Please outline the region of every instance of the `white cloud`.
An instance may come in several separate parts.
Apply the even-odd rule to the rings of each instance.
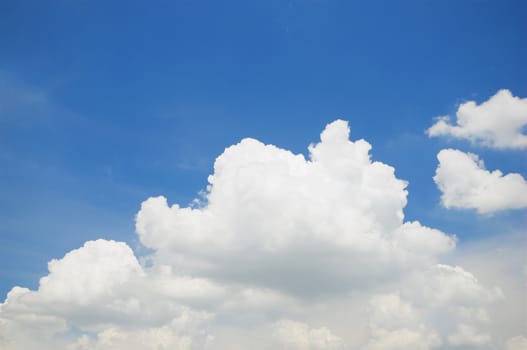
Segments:
[[[437,156],[439,162],[434,179],[442,193],[441,200],[443,205],[447,208],[468,208],[475,209],[480,213],[491,213],[502,210],[511,209],[518,209],[527,207],[527,182],[520,174],[512,173],[504,175],[500,170],[489,171],[485,169],[483,161],[473,154],[451,149],[440,150]]]
[[[327,327],[313,328],[306,324],[290,320],[281,320],[276,322],[272,325],[273,333],[273,337],[277,339],[283,349],[299,350],[336,349],[342,349],[342,341],[339,337],[334,335]]]
[[[366,350],[389,349],[423,350],[436,348],[447,343],[455,346],[473,344],[478,340],[480,345],[486,343],[490,340],[490,335],[478,333],[484,318],[486,306],[501,299],[503,295],[500,289],[488,289],[483,287],[473,275],[461,268],[448,265],[438,264],[407,277],[399,286],[396,293],[376,295],[370,299],[371,310],[369,319],[370,339],[365,348]],[[482,316],[474,318],[473,315]]]
[[[498,288],[487,288],[483,286],[473,274],[458,266],[454,266],[443,264],[438,264],[419,271],[406,282],[403,290],[409,298],[423,305],[432,302],[437,307],[455,306],[466,307],[476,307],[496,300],[502,298],[502,291]]]
[[[404,328],[390,331],[384,329],[380,329],[375,331],[373,339],[369,342],[365,348],[365,350],[427,350],[441,345],[441,342],[438,336],[434,333],[428,333],[424,330],[410,330]]]
[[[523,350],[527,349],[527,338],[523,336],[517,336],[508,340],[506,346],[507,344],[506,350]]]
[[[53,260],[48,264],[49,274],[41,279],[38,293],[47,301],[61,304],[66,303],[87,304],[94,299],[104,297],[128,280],[132,275],[141,273],[141,268],[132,251],[126,244],[119,242],[99,240],[87,242],[82,248],[69,252],[60,260]]]
[[[499,285],[502,296],[495,302],[488,304],[484,309],[478,308],[459,308],[460,324],[467,323],[481,325],[477,333],[491,334],[491,341],[487,346],[496,349],[505,349],[508,339],[518,336],[527,337],[525,326],[527,322],[527,294],[526,281],[523,269],[527,261],[527,237],[525,227],[515,232],[498,234],[467,244],[460,245],[455,254],[454,264],[463,266],[477,276],[481,285]],[[485,348],[483,345],[476,348]],[[455,330],[450,330],[453,335]]]
[[[370,340],[363,349],[368,350],[426,350],[442,344],[439,335],[425,326],[421,314],[409,302],[402,300],[399,294],[385,294],[372,297],[370,301],[372,311],[369,325],[371,332]]]
[[[162,267],[146,270],[138,263],[132,251],[125,243],[101,240],[87,242],[82,248],[71,251],[61,259],[51,261],[49,265],[49,274],[41,279],[38,290],[32,291],[24,288],[14,287],[0,307],[0,344],[8,348],[18,349],[45,348],[60,349],[65,336],[77,328],[87,333],[79,339],[77,346],[84,344],[90,348],[118,349],[123,347],[125,343],[136,342],[137,349],[144,348],[139,345],[155,335],[173,334],[177,331],[179,336],[170,338],[169,344],[182,344],[188,342],[188,333],[194,333],[197,324],[201,325],[213,316],[209,312],[194,310],[182,303],[187,300],[189,292],[195,292],[194,299],[213,297],[217,291],[212,283],[196,279],[181,277],[169,273],[170,268]],[[133,334],[143,340],[134,341],[127,334]],[[176,294],[171,290],[174,283],[179,283]],[[89,338],[87,334],[96,334],[96,339]],[[208,287],[208,291],[199,291],[200,287]]]
[[[439,117],[436,123],[426,131],[429,137],[438,136],[449,136],[462,139],[467,139],[474,143],[481,144],[491,148],[502,149],[523,149],[527,148],[527,136],[524,129],[527,125],[527,98],[521,98],[513,96],[509,90],[504,89],[499,91],[487,101],[479,105],[472,101],[467,102],[460,105],[456,113],[456,125],[451,125],[449,116]]]
[[[79,337],[67,350],[119,350],[124,349],[137,350],[148,349],[165,350],[176,349],[187,350],[192,348],[192,338],[187,335],[180,335],[180,329],[176,323],[175,327],[172,324],[156,328],[147,328],[135,330],[125,330],[115,327],[110,327],[98,333],[94,339],[86,335]]]
[[[41,279],[38,290],[14,287],[0,306],[0,348],[12,350],[41,349],[244,349],[249,347],[255,350],[273,348],[296,349],[448,349],[455,341],[469,343],[487,336],[485,345],[505,342],[519,333],[502,332],[492,319],[502,311],[490,312],[492,305],[501,303],[509,291],[495,287],[494,278],[482,283],[466,269],[446,262],[455,254],[456,238],[416,222],[405,222],[403,212],[407,199],[406,182],[396,178],[392,166],[370,160],[370,145],[364,140],[350,141],[347,122],[337,121],[326,127],[319,143],[309,146],[310,159],[249,138],[228,148],[217,159],[207,192],[199,205],[190,207],[170,206],[164,197],[150,198],[143,203],[136,222],[139,239],[154,252],[139,261],[127,244],[105,240],[92,241],[49,264],[49,274]]]
[[[369,152],[371,147],[365,140],[349,141],[349,126],[343,121],[337,121],[327,126],[321,136],[321,142],[310,146],[310,159],[252,139],[244,139],[239,144],[229,147],[216,161],[213,175],[209,176],[210,185],[203,206],[197,208],[169,206],[165,197],[151,198],[144,202],[137,216],[137,232],[144,245],[156,250],[155,259],[166,264],[172,264],[190,273],[225,281],[250,283],[266,288],[273,288],[298,295],[332,293],[351,285],[364,286],[388,279],[418,262],[434,260],[455,247],[455,239],[439,231],[426,228],[417,222],[403,223],[403,209],[406,204],[406,182],[396,178],[392,167],[379,162],[371,162]]]
[[[478,333],[473,327],[463,324],[459,324],[458,328],[454,334],[448,336],[449,343],[455,346],[481,346],[489,342],[490,338],[489,334]]]

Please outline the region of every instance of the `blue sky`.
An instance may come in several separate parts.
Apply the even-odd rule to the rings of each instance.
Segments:
[[[500,232],[513,232],[526,223],[525,209],[480,215],[474,210],[444,209],[440,204],[440,193],[433,180],[439,150],[451,147],[479,154],[488,168],[527,175],[526,150],[494,150],[457,140],[428,137],[425,132],[439,115],[455,115],[458,105],[469,100],[484,103],[500,89],[508,89],[516,96],[527,97],[527,50],[522,33],[527,33],[526,1],[312,1],[127,1],[4,1],[0,3],[0,232],[0,294],[4,295],[15,285],[37,288],[39,278],[47,273],[47,262],[97,237],[125,241],[139,254],[145,253],[134,232],[134,218],[145,198],[164,194],[170,203],[189,204],[206,185],[216,157],[227,147],[248,136],[306,156],[309,143],[316,142],[325,125],[338,118],[349,121],[352,140],[363,138],[373,145],[372,158],[395,167],[397,177],[409,181],[406,217],[459,236],[461,245]]]

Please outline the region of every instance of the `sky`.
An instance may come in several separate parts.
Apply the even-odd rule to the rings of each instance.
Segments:
[[[527,347],[527,88],[526,3],[522,1],[465,0],[341,1],[334,0],[202,1],[5,1],[0,2],[0,302],[0,348],[11,349],[134,349],[270,349],[488,349],[519,350]]]

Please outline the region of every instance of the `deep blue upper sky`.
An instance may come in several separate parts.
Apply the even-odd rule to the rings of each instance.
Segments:
[[[45,271],[47,261],[81,245],[84,241],[101,237],[127,241],[138,250],[132,222],[142,200],[163,193],[173,203],[188,204],[205,185],[216,155],[245,136],[305,154],[309,143],[317,141],[322,128],[337,117],[351,121],[352,139],[365,138],[373,145],[372,157],[395,167],[397,176],[410,182],[406,218],[459,235],[462,241],[513,229],[526,217],[524,212],[507,212],[484,218],[471,211],[444,210],[439,205],[439,194],[432,179],[437,163],[435,156],[441,148],[458,146],[481,155],[488,168],[527,175],[527,156],[521,151],[500,152],[476,148],[466,143],[426,138],[424,131],[437,115],[454,114],[458,103],[472,99],[482,103],[501,88],[509,88],[516,96],[527,97],[527,48],[525,44],[527,1],[338,1],[334,0],[198,1],[39,1],[7,0],[0,2],[0,244],[0,296],[16,284],[34,288]]]

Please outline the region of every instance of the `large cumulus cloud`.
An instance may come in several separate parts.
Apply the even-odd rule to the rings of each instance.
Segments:
[[[155,260],[175,265],[188,271],[213,278],[254,284],[299,294],[332,291],[341,287],[362,286],[397,275],[418,262],[434,260],[438,254],[447,252],[455,246],[455,238],[413,222],[403,223],[403,209],[407,201],[406,182],[396,178],[392,167],[380,162],[372,162],[369,153],[371,147],[365,140],[349,141],[349,126],[342,120],[328,125],[321,135],[321,142],[309,147],[310,159],[249,138],[229,148],[215,161],[214,174],[209,177],[209,187],[201,207],[180,207],[176,204],[169,206],[165,197],[151,198],[143,203],[137,218],[137,231],[143,245],[156,250]]]
[[[406,182],[396,178],[394,168],[370,158],[370,144],[363,140],[350,141],[348,123],[338,120],[328,125],[322,133],[320,142],[309,146],[309,158],[248,138],[226,149],[217,159],[207,189],[200,200],[187,207],[169,203],[165,197],[149,198],[142,204],[136,220],[136,229],[142,244],[153,252],[140,260],[125,243],[102,240],[90,242],[49,264],[49,274],[41,279],[37,291],[15,286],[0,307],[0,345],[4,349],[243,349],[444,349],[475,346],[482,348],[515,347],[522,342],[522,335],[496,331],[489,308],[508,296],[498,285],[480,283],[476,276],[462,267],[447,263],[456,247],[456,238],[417,222],[405,222],[403,211],[407,201]]]

